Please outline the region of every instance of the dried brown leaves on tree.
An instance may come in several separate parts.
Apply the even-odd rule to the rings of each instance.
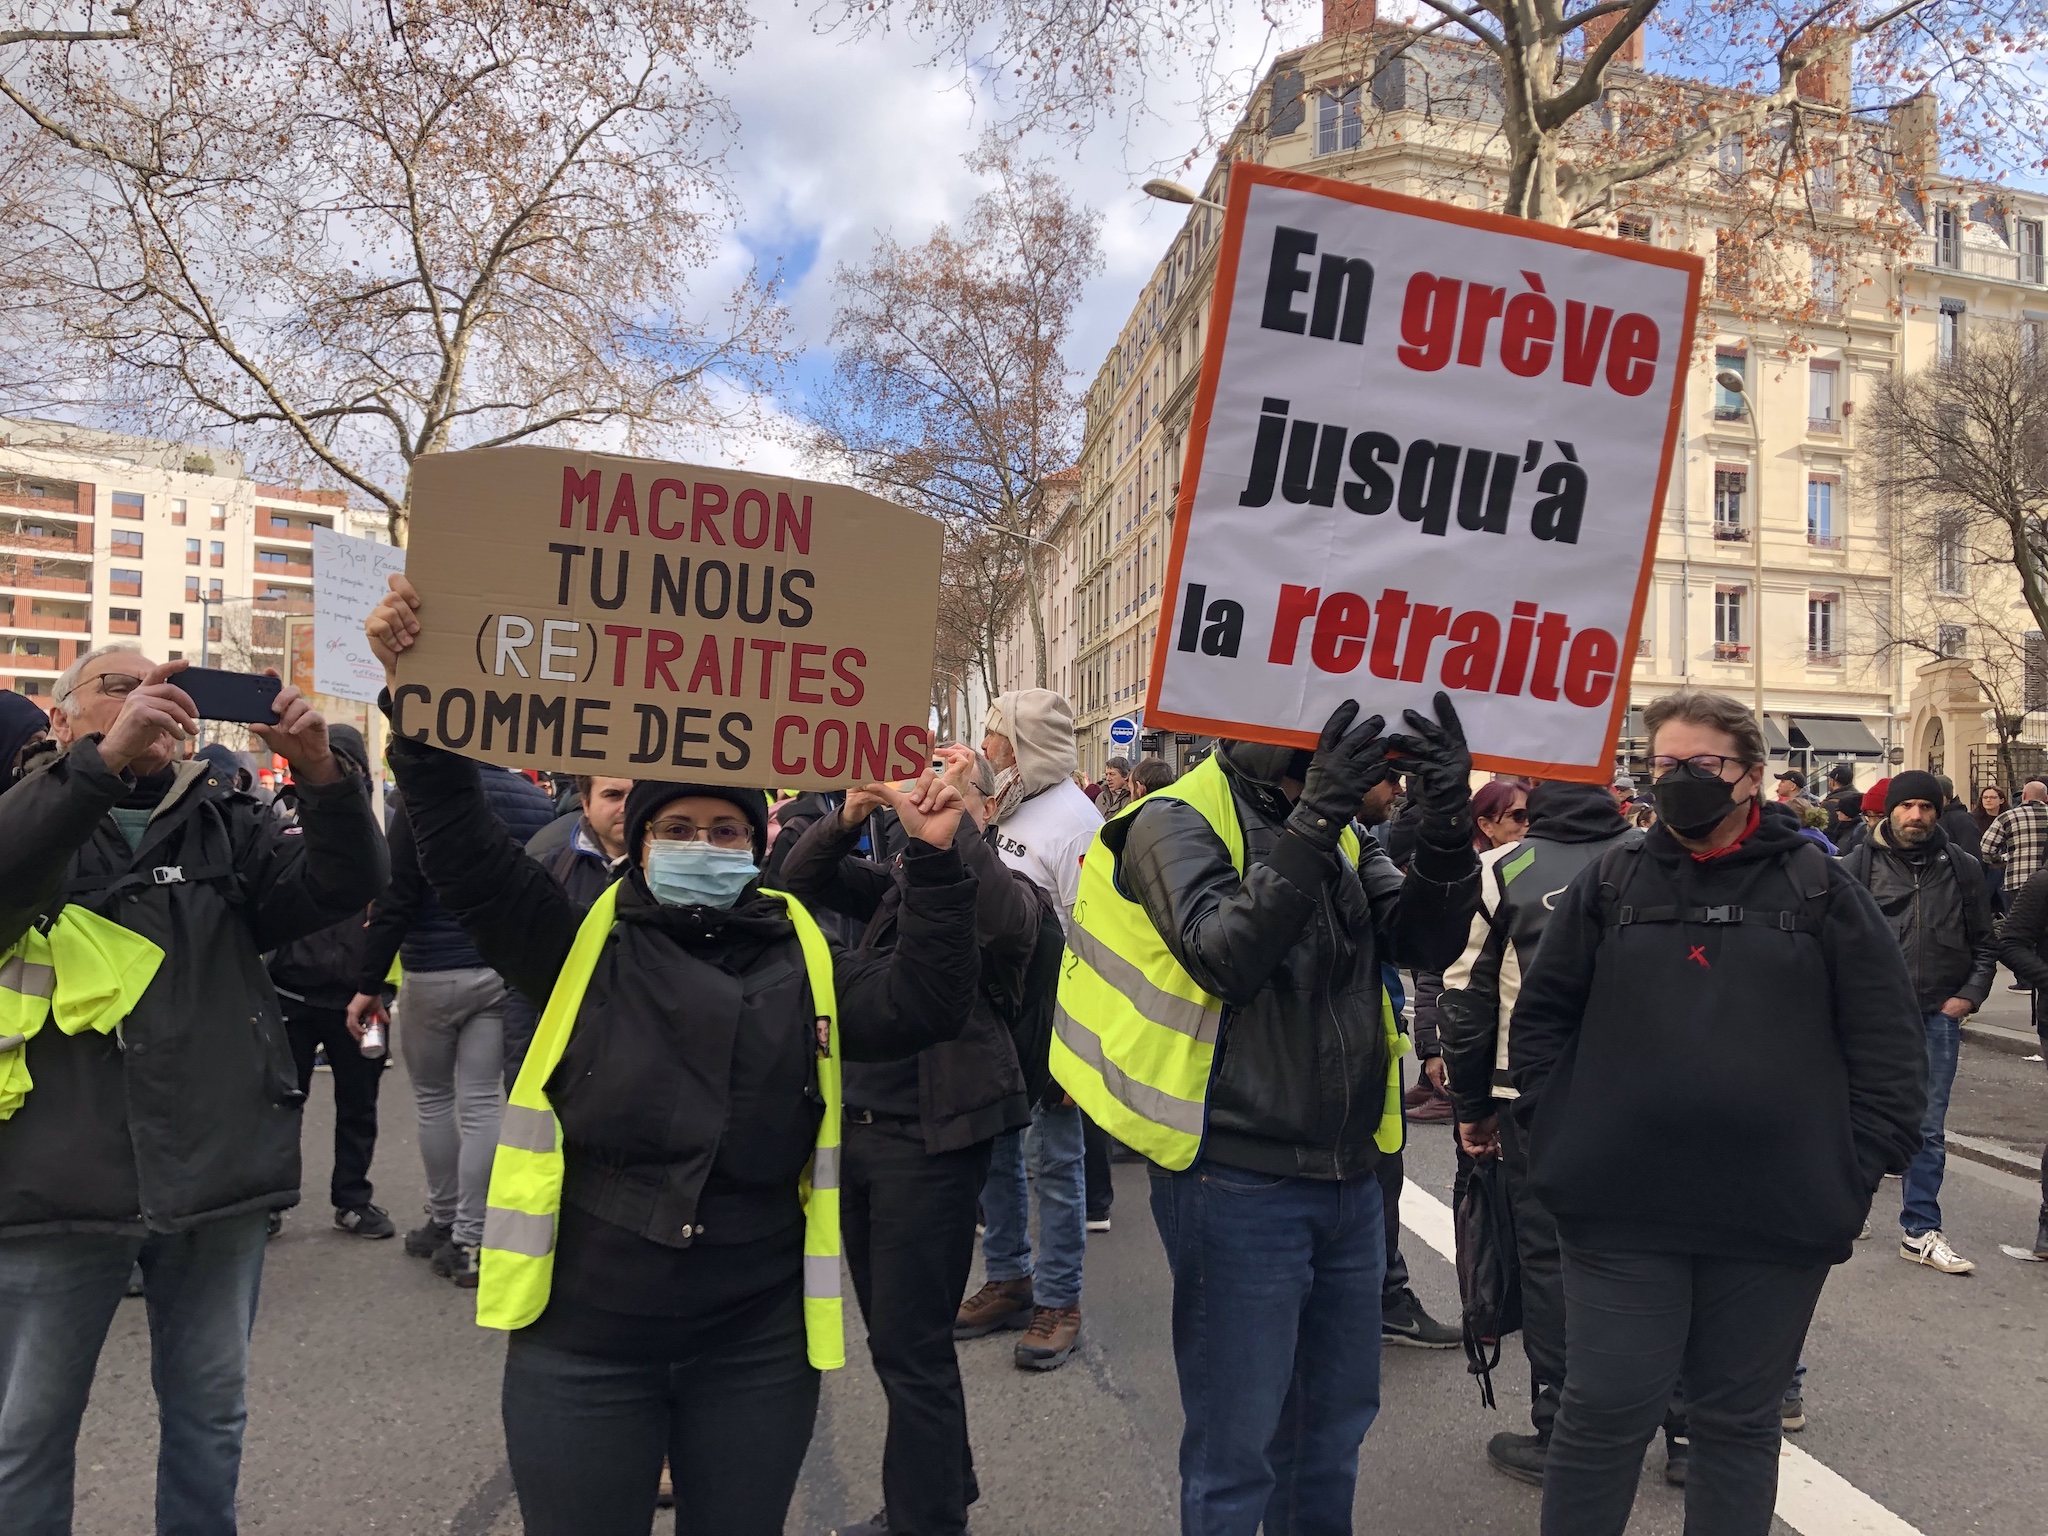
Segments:
[[[103,403],[164,431],[229,429],[278,470],[327,480],[383,506],[402,536],[412,462],[425,453],[544,437],[628,442],[716,424],[780,361],[784,321],[771,284],[750,279],[714,300],[690,293],[730,210],[715,146],[727,117],[709,77],[743,48],[751,22],[741,0],[435,0],[335,6],[323,0],[148,0],[136,41],[25,52],[0,73],[0,90],[13,102],[15,142],[62,166],[64,192],[38,211],[37,234],[54,253],[35,296],[74,356],[96,365]]]
[[[823,462],[843,464],[878,493],[938,517],[949,529],[948,584],[975,582],[975,591],[946,595],[980,630],[970,657],[994,687],[992,613],[1022,599],[1030,609],[1040,686],[1049,675],[1041,591],[1053,553],[1039,545],[1057,515],[1056,500],[1040,493],[1041,482],[1077,457],[1081,424],[1072,371],[1063,356],[1084,282],[1098,267],[1097,222],[1044,164],[1018,162],[991,144],[969,163],[994,180],[956,229],[942,225],[920,245],[882,237],[867,260],[838,272],[834,375],[810,407],[813,452]]]

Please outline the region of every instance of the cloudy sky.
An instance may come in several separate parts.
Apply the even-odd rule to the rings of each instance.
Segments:
[[[728,94],[740,122],[728,165],[743,217],[728,237],[721,265],[728,276],[756,258],[781,262],[802,358],[782,402],[794,406],[809,383],[829,371],[834,269],[862,258],[882,232],[908,243],[924,239],[939,220],[956,220],[983,186],[962,164],[989,118],[989,106],[958,85],[958,73],[926,65],[929,48],[901,35],[849,41],[814,30],[811,6],[767,0],[752,51],[736,70]],[[1085,141],[1026,140],[1028,150],[1048,156],[1082,201],[1101,213],[1104,266],[1088,291],[1071,358],[1083,381],[1094,374],[1146,278],[1179,227],[1185,210],[1144,198],[1136,189],[1144,180],[1178,164],[1203,140],[1190,82],[1148,81],[1148,110],[1105,124]],[[786,446],[729,443],[723,455],[773,470],[797,467]],[[1231,58],[1255,65],[1268,46],[1262,31],[1251,31],[1229,50]],[[1181,179],[1200,181],[1208,158]]]

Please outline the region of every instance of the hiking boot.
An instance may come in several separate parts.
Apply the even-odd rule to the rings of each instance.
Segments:
[[[1514,1479],[1536,1486],[1542,1486],[1548,1443],[1547,1437],[1536,1434],[1518,1434],[1502,1432],[1492,1436],[1486,1447],[1486,1458],[1495,1469]]]
[[[987,1282],[980,1290],[963,1302],[956,1316],[953,1335],[958,1340],[973,1339],[1001,1330],[1020,1330],[1028,1328],[1032,1321],[1032,1280],[1028,1277],[1010,1280]]]
[[[457,1244],[451,1240],[435,1253],[430,1262],[431,1267],[435,1273],[449,1279],[459,1288],[476,1288],[478,1284],[478,1245]]]
[[[1018,1368],[1042,1371],[1056,1369],[1066,1361],[1078,1344],[1081,1331],[1081,1315],[1079,1307],[1054,1308],[1034,1306],[1028,1329],[1015,1347],[1015,1362]]]
[[[1455,1118],[1455,1109],[1451,1099],[1442,1095],[1432,1095],[1420,1105],[1409,1110],[1406,1118],[1413,1124],[1442,1124],[1452,1122]]]
[[[1664,1481],[1673,1486],[1682,1487],[1686,1485],[1689,1468],[1690,1445],[1687,1437],[1666,1434],[1666,1460],[1664,1468]]]
[[[885,1508],[868,1519],[848,1525],[834,1527],[830,1536],[889,1536],[891,1529]]]
[[[336,1208],[333,1219],[335,1227],[344,1232],[366,1239],[388,1239],[396,1235],[396,1229],[387,1212],[373,1204],[366,1203],[360,1206]]]
[[[1975,1263],[1958,1255],[1947,1242],[1942,1232],[1937,1229],[1917,1236],[1909,1234],[1902,1239],[1900,1257],[1930,1267],[1942,1273],[1960,1275],[1974,1272]]]
[[[1781,1401],[1781,1430],[1789,1433],[1803,1430],[1807,1423],[1803,1402],[1803,1386],[1795,1382],[1786,1392]]]
[[[1462,1329],[1438,1322],[1429,1315],[1411,1290],[1404,1289],[1397,1300],[1382,1307],[1382,1343],[1430,1349],[1448,1349],[1460,1346],[1463,1341]]]
[[[407,1232],[404,1242],[404,1250],[408,1256],[431,1260],[440,1249],[452,1241],[452,1226],[436,1223],[430,1219],[426,1223]]]

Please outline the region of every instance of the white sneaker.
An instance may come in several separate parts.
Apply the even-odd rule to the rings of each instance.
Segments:
[[[1873,1235],[1872,1223],[1866,1218],[1858,1235],[1857,1241],[1869,1240]]]
[[[1956,1253],[1938,1229],[1918,1236],[1907,1235],[1902,1238],[1900,1256],[1905,1259],[1931,1267],[1945,1274],[1968,1274],[1974,1271],[1975,1264]]]

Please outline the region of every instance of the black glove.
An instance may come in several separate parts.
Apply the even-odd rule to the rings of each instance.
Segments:
[[[1288,829],[1326,855],[1335,851],[1343,829],[1359,814],[1365,795],[1394,771],[1385,759],[1392,742],[1381,734],[1385,719],[1377,714],[1353,728],[1360,705],[1349,699],[1334,710],[1323,729],[1307,772],[1301,798],[1286,823]]]
[[[1422,807],[1421,835],[1435,847],[1454,847],[1470,841],[1473,829],[1470,807],[1471,756],[1454,706],[1446,693],[1439,691],[1433,700],[1437,719],[1432,721],[1412,709],[1403,712],[1408,731],[1388,737],[1389,746],[1401,759],[1398,766],[1410,775],[1409,797]]]

